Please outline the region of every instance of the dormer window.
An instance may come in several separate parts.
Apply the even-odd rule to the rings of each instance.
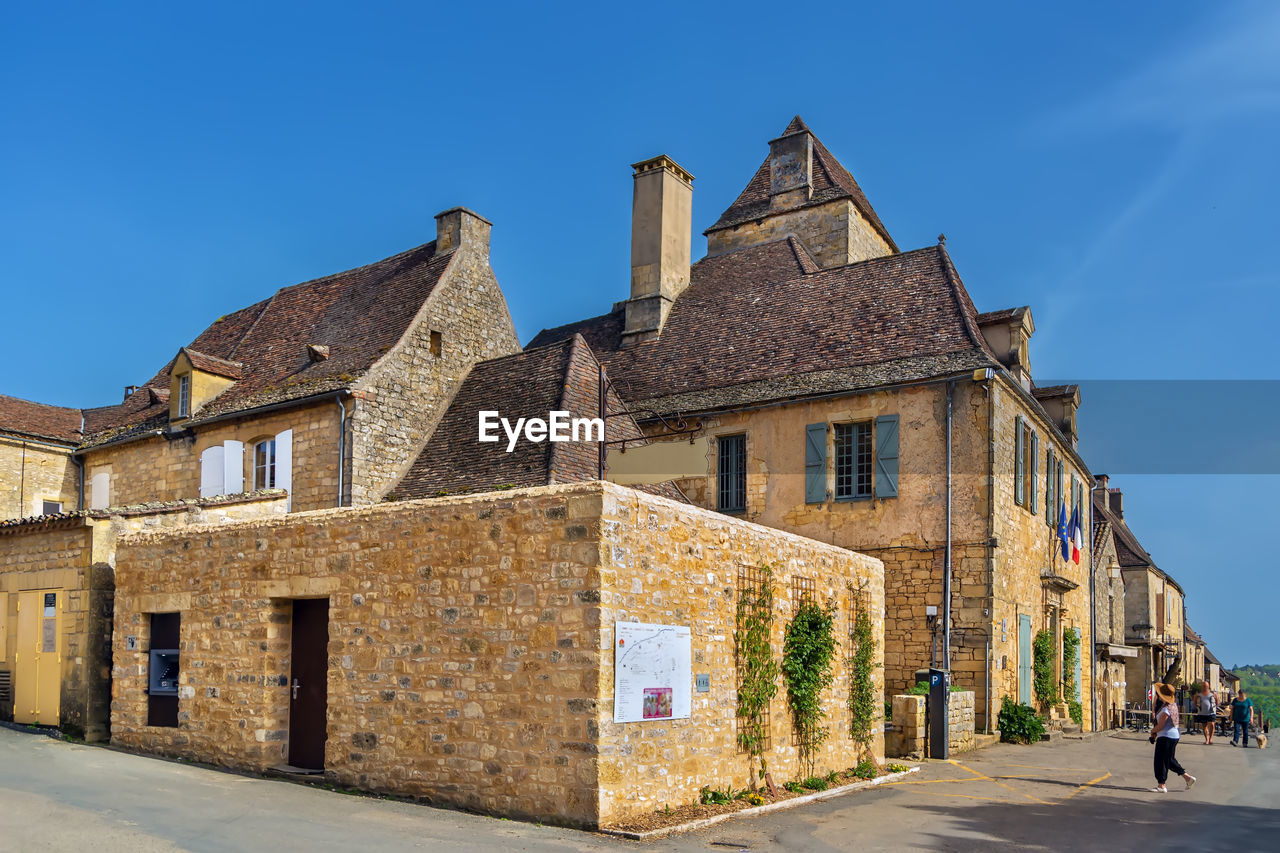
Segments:
[[[182,418],[190,417],[190,403],[191,375],[188,373],[179,376],[177,381],[178,385],[177,417]]]
[[[274,488],[277,486],[276,467],[276,440],[272,438],[258,442],[255,446],[254,453],[253,486],[254,490]]]

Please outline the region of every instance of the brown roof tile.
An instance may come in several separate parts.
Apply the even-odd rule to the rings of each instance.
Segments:
[[[474,365],[432,436],[393,494],[401,499],[598,479],[598,446],[595,442],[533,443],[522,438],[508,454],[506,437],[495,443],[478,442],[478,417],[481,410],[496,411],[513,423],[518,418],[547,417],[550,411],[568,411],[571,417],[598,417],[598,364],[584,338],[574,334],[563,341]],[[640,437],[640,431],[611,391],[607,403],[609,413],[620,413],[607,420],[607,438]]]
[[[11,432],[71,444],[78,443],[81,437],[82,415],[79,409],[53,406],[0,395],[0,432]]]
[[[800,117],[796,115],[781,135],[785,136],[799,132],[809,132],[813,138],[813,181],[811,198],[794,209],[814,206],[845,198],[852,200],[859,211],[885,240],[894,252],[899,250],[855,179],[811,131]],[[764,162],[735,201],[705,233],[716,231],[761,218],[776,212],[770,209],[770,158],[766,157]]]
[[[242,378],[244,365],[238,362],[220,358],[203,353],[185,346],[180,352],[185,354],[194,369],[218,376],[237,380]]]

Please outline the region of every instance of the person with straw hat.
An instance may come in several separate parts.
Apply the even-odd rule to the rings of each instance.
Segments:
[[[1165,683],[1155,683],[1153,687],[1153,691],[1162,704],[1157,713],[1150,741],[1155,744],[1154,763],[1154,772],[1157,785],[1152,791],[1160,793],[1167,793],[1166,782],[1170,769],[1183,777],[1188,790],[1195,784],[1196,778],[1185,771],[1175,757],[1175,752],[1180,738],[1179,725],[1179,714],[1176,702],[1176,695],[1172,686]]]

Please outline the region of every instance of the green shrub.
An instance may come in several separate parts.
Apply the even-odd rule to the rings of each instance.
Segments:
[[[810,600],[802,600],[785,632],[781,668],[795,732],[800,761],[812,768],[813,758],[818,748],[830,734],[822,724],[826,714],[823,703],[823,694],[834,681],[834,661],[837,643],[834,632],[835,612],[834,602],[824,606]]]
[[[1043,708],[1060,702],[1058,688],[1053,675],[1054,635],[1045,629],[1036,634],[1033,644],[1033,685],[1035,696]]]
[[[803,789],[801,783],[793,780],[785,782],[783,786],[785,790],[794,793],[800,793]]]
[[[907,765],[899,763],[889,763],[886,768],[889,773],[899,773],[904,772],[910,769]]]
[[[735,794],[730,785],[723,789],[715,789],[705,785],[700,791],[700,800],[701,804],[727,804],[731,802],[735,799]]]
[[[829,789],[829,784],[824,777],[813,776],[801,782],[801,786],[806,789],[813,791],[822,791]]]
[[[1043,736],[1045,732],[1043,721],[1031,706],[1014,702],[1011,697],[1005,696],[998,717],[998,724],[1001,734],[1001,741],[1024,744],[1038,742]]]
[[[854,768],[853,775],[862,779],[874,779],[878,774],[877,768],[873,762],[869,760],[863,760]]]
[[[1070,716],[1074,723],[1078,725],[1082,725],[1083,713],[1082,703],[1071,699],[1068,703]]]

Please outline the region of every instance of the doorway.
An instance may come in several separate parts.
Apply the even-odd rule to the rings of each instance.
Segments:
[[[295,768],[322,772],[324,765],[327,719],[328,631],[328,599],[300,599],[293,601],[292,620],[288,764]]]
[[[19,591],[14,683],[14,720],[19,723],[52,726],[60,724],[61,654],[62,650],[59,611],[65,592],[61,590]]]
[[[1032,655],[1031,616],[1024,614],[1018,614],[1018,653],[1019,657],[1018,676],[1019,702],[1028,705],[1032,704],[1032,674],[1033,666]]]

